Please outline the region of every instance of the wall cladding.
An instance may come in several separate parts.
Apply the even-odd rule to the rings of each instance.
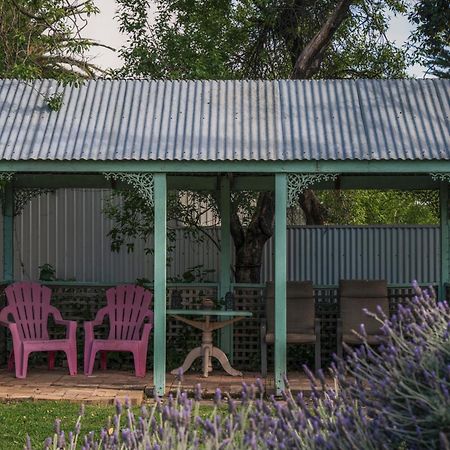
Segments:
[[[104,203],[110,194],[108,190],[60,189],[52,193],[46,194],[32,200],[15,220],[15,279],[38,279],[38,265],[49,263],[56,267],[58,278],[109,283],[134,280],[143,277],[152,279],[153,269],[153,257],[144,253],[144,245],[138,245],[132,254],[123,250],[119,253],[111,253],[107,233],[111,228],[111,221],[102,214]],[[290,280],[310,279],[317,285],[335,285],[340,278],[385,278],[392,284],[409,284],[413,278],[425,282],[436,282],[439,277],[440,245],[439,230],[438,226],[339,226],[335,227],[289,227],[288,232],[288,276]],[[201,265],[205,268],[219,270],[219,259],[217,249],[209,239],[196,243],[179,228],[168,277],[176,280],[190,267]],[[273,278],[273,242],[269,241],[265,249],[262,271],[262,282]],[[208,232],[213,238],[218,238],[218,230],[209,228]],[[214,281],[217,275],[213,272],[205,280]]]

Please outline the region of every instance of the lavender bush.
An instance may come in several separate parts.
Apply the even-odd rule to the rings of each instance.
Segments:
[[[399,307],[396,315],[389,320],[379,311],[377,316],[383,331],[383,343],[376,350],[366,343],[357,349],[347,349],[349,355],[345,361],[337,361],[331,369],[336,385],[328,387],[321,372],[317,379],[305,368],[311,381],[312,391],[311,398],[305,399],[302,394],[293,396],[288,385],[281,402],[273,398],[265,401],[262,383],[258,380],[255,386],[244,385],[240,401],[225,398],[218,389],[214,399],[215,406],[209,417],[200,417],[201,388],[197,387],[194,400],[179,390],[176,396],[169,396],[166,402],[157,399],[152,409],[142,408],[140,417],[135,417],[128,404],[116,403],[116,415],[99,434],[90,433],[81,439],[81,413],[74,432],[65,435],[57,421],[54,436],[45,440],[44,449],[143,449],[147,450],[182,449],[331,449],[449,449],[450,419],[450,308],[446,302],[436,302],[433,292],[424,293],[415,284],[416,296]],[[29,441],[25,448],[32,449]],[[364,340],[364,328],[360,332]]]

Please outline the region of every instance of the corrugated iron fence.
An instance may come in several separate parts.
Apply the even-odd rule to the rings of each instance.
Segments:
[[[111,253],[108,233],[113,223],[101,212],[110,193],[106,190],[60,189],[52,193],[46,194],[32,200],[16,218],[15,229],[16,279],[37,279],[40,265],[48,263],[56,267],[58,279],[110,283],[144,278],[152,279],[153,269],[153,256],[145,253],[143,245],[136,245],[135,252],[127,253],[125,249],[118,253]],[[333,227],[289,227],[288,232],[288,276],[290,280],[310,279],[317,285],[335,285],[340,278],[384,278],[393,284],[409,284],[413,278],[426,282],[436,282],[439,277],[440,245],[439,230],[438,226],[337,226]],[[186,270],[197,265],[217,271],[219,267],[219,257],[217,249],[209,238],[197,243],[178,228],[168,276],[174,280],[179,279]],[[262,282],[273,278],[273,244],[271,240],[265,248],[262,270]],[[218,239],[218,230],[209,228],[208,233],[214,239]],[[218,276],[213,271],[204,280],[214,281]]]

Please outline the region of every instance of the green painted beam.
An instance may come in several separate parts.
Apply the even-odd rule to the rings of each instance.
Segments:
[[[356,175],[343,175],[333,182],[322,182],[314,186],[314,190],[333,189],[340,189],[344,190],[355,189],[385,189],[410,190],[439,189],[439,183],[432,180],[431,175],[402,175],[383,174],[379,175],[366,175],[362,176]]]
[[[101,174],[86,173],[82,174],[77,173],[75,174],[71,173],[52,175],[50,178],[48,174],[18,174],[15,178],[15,186],[21,188],[103,188],[112,188],[112,183]],[[217,176],[204,175],[198,176],[188,176],[179,175],[175,176],[168,176],[167,181],[168,189],[213,190],[217,190]],[[113,184],[120,189],[126,189],[131,187],[127,183],[118,181]]]
[[[14,214],[13,216],[14,208],[14,191],[12,183],[7,183],[4,189],[3,197],[4,201],[3,206],[3,280],[14,280]]]
[[[343,175],[335,182],[321,182],[314,186],[314,190],[331,189],[392,189],[405,190],[428,189],[439,189],[439,182],[433,181],[429,175],[388,175]],[[111,182],[105,179],[103,175],[90,173],[82,174],[59,174],[50,176],[46,174],[18,174],[15,178],[15,188],[111,188]],[[215,191],[218,187],[218,176],[205,174],[193,176],[180,175],[167,176],[168,190],[196,190]],[[274,190],[274,178],[272,174],[259,176],[249,175],[234,175],[230,191],[269,191]],[[130,186],[122,182],[117,182],[116,186],[122,189],[126,189]]]
[[[220,184],[220,192],[221,236],[220,267],[219,282],[220,288],[219,295],[221,299],[225,300],[226,294],[231,291],[231,245],[230,222],[230,201],[231,197],[230,184],[230,179],[227,175],[221,177]],[[231,325],[220,329],[220,347],[227,355],[232,363],[233,361],[233,326]]]
[[[287,176],[284,174],[277,174],[275,178],[275,268],[275,334],[274,351],[275,369],[274,367],[276,394],[280,395],[285,386],[284,379],[286,372],[286,299],[287,253],[287,219],[286,215],[287,193]]]
[[[94,174],[90,173],[84,174],[74,174],[70,173],[62,174],[52,174],[50,177],[49,174],[29,174],[18,174],[15,176],[14,183],[16,188],[46,188],[50,189],[65,188],[78,188],[107,189],[112,187],[111,181],[107,180],[102,174]],[[117,185],[125,188],[127,184],[118,181]]]
[[[181,175],[175,176],[168,176],[168,188],[175,190],[210,191],[214,191],[218,189],[218,177],[205,174],[200,176],[185,176]]]
[[[167,229],[167,180],[165,174],[154,174],[154,207],[155,211],[154,216],[154,367],[153,376],[155,392],[159,397],[165,394],[166,360],[166,265],[167,245],[166,241]]]
[[[249,175],[239,175],[233,176],[231,188],[232,191],[273,191],[275,186],[274,181],[274,177],[272,174],[266,175],[255,176]]]
[[[440,193],[440,225],[441,247],[441,276],[439,288],[439,299],[445,299],[445,284],[450,281],[450,235],[449,206],[450,199],[449,196],[449,183],[445,182],[441,182]]]
[[[354,160],[336,161],[189,161],[125,161],[121,160],[109,161],[89,161],[83,160],[73,161],[37,160],[15,161],[1,160],[0,165],[0,171],[27,172],[82,172],[86,173],[110,171],[124,172],[179,173],[251,173],[280,173],[299,172],[322,173],[369,173],[373,174],[382,173],[398,174],[405,173],[426,173],[433,172],[450,173],[450,160],[432,160],[358,161]]]

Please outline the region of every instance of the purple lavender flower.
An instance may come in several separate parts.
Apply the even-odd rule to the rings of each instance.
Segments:
[[[60,435],[61,431],[61,420],[59,419],[55,419],[54,424],[54,431],[56,435]]]
[[[220,406],[222,397],[222,394],[220,388],[216,388],[214,398],[214,403],[216,406]]]
[[[97,439],[93,432],[84,437],[83,448],[90,450],[101,448],[107,450],[146,448],[146,450],[177,447],[179,441],[183,446],[194,450],[202,446],[215,449],[227,449],[244,445],[248,448],[286,449],[301,448],[336,450],[351,448],[385,449],[398,448],[402,445],[412,449],[440,447],[448,450],[448,438],[442,431],[450,429],[449,418],[450,365],[448,361],[448,332],[450,320],[450,309],[447,303],[436,303],[432,293],[424,294],[416,285],[416,298],[404,301],[393,318],[383,318],[382,332],[385,338],[379,347],[371,346],[366,342],[360,347],[347,349],[349,353],[345,360],[335,359],[331,371],[338,389],[326,385],[323,372],[318,373],[319,387],[313,373],[304,368],[311,380],[311,395],[307,398],[301,394],[293,396],[286,381],[287,388],[283,395],[283,401],[277,401],[272,395],[267,401],[263,396],[263,382],[256,380],[256,386],[243,384],[240,404],[228,397],[228,414],[222,411],[205,419],[196,415],[197,407],[185,392],[178,392],[175,399],[171,394],[164,403],[157,396],[150,412],[144,406],[141,410],[141,416],[137,420],[128,408],[126,428],[122,429],[118,421],[123,408],[116,402],[116,415],[113,420],[114,428],[103,429]],[[59,424],[55,425],[60,443],[64,444],[64,435]],[[222,402],[222,393],[218,389],[213,397],[216,405]],[[195,402],[201,401],[201,388],[198,384],[195,389]],[[45,443],[47,449],[54,447],[51,439]]]
[[[115,401],[116,414],[119,415],[121,415],[123,410],[122,407],[122,405],[119,399],[116,398]]]

